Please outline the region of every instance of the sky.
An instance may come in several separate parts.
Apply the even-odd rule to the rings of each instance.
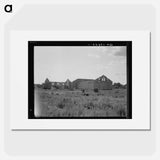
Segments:
[[[126,84],[126,50],[126,46],[34,46],[34,84],[40,84],[44,82],[47,77],[51,81],[63,82],[68,79],[72,81],[79,78],[95,79],[103,75],[107,77],[115,83],[119,82],[122,84]]]

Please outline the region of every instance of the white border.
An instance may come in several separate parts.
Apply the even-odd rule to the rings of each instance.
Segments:
[[[10,34],[10,102],[11,112],[10,127],[12,130],[21,129],[88,129],[92,129],[123,130],[121,129],[128,130],[150,130],[150,65],[150,35],[148,31],[126,31],[124,32],[112,31],[55,31],[11,31]],[[133,119],[90,119],[92,120],[86,119],[66,119],[59,120],[53,119],[38,119],[34,120],[28,119],[28,41],[34,41],[38,40],[45,41],[64,40],[96,40],[117,41],[121,40],[128,41],[126,40],[132,41],[132,115]]]

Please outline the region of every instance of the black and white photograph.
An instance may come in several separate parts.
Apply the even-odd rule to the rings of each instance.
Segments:
[[[132,86],[131,78],[132,72],[132,59],[131,61],[132,53],[132,41],[29,41],[28,45],[29,71],[28,69],[29,77],[29,99],[28,118],[31,119],[69,119],[73,118],[78,119],[94,119],[92,118],[101,119],[132,119],[132,104],[131,100]]]

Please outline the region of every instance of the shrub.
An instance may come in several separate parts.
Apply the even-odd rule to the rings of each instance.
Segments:
[[[85,89],[80,90],[83,92],[81,93],[85,93]]]
[[[95,88],[94,91],[95,92],[97,93],[99,91],[98,88]]]
[[[121,117],[125,117],[126,116],[126,112],[125,108],[120,108],[117,112],[117,114]]]
[[[63,109],[65,106],[65,104],[64,103],[60,103],[56,106],[59,108]]]
[[[43,86],[44,89],[51,89],[51,83],[45,83]]]

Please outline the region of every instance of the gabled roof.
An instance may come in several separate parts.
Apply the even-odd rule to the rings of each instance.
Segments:
[[[50,83],[49,79],[47,78],[46,77],[45,83]]]
[[[65,82],[66,83],[70,83],[71,82],[68,78]]]
[[[104,75],[101,76],[95,80],[99,81],[108,81],[113,82],[111,80]]]

